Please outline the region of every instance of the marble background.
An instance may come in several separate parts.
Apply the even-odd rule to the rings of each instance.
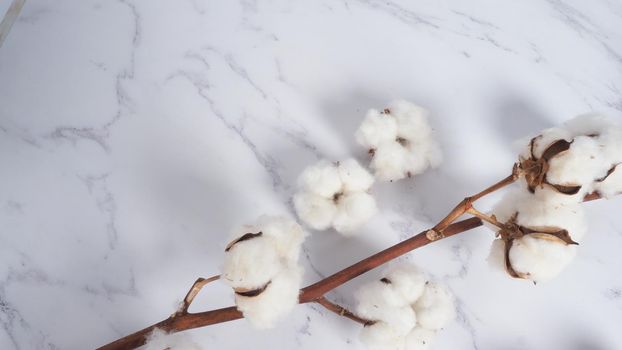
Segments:
[[[587,111],[599,111],[622,118],[622,2],[612,0],[586,1],[384,1],[368,0],[324,1],[43,1],[29,0],[0,51],[0,349],[91,349],[167,317],[196,277],[217,274],[229,230],[264,213],[293,215],[290,199],[298,172],[319,158],[341,159],[352,155],[365,162],[365,151],[357,147],[352,136],[368,107],[382,107],[393,98],[406,98],[430,109],[447,160],[440,168],[411,180],[374,186],[381,211],[355,238],[345,239],[329,231],[314,233],[305,243],[306,282],[312,282],[430,226],[464,196],[508,175],[515,157],[513,140]],[[407,256],[449,286],[458,298],[459,319],[442,333],[433,349],[531,349],[598,350],[622,348],[622,234],[621,199],[588,203],[590,231],[575,262],[558,279],[536,286],[492,272],[486,261],[492,233],[483,228],[429,246]],[[242,320],[189,332],[194,340],[212,349],[294,349],[361,349],[357,325],[310,305],[300,307],[276,329],[258,332]],[[232,305],[231,291],[217,283],[206,288],[193,307],[194,311]],[[379,272],[374,271],[332,292],[330,298],[351,306],[353,289]],[[494,196],[480,207],[489,208]]]

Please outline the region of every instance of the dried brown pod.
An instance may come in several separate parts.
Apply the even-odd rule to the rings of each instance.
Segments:
[[[547,179],[547,173],[549,169],[549,164],[550,160],[569,150],[572,142],[562,139],[557,140],[550,144],[542,153],[541,157],[536,157],[534,150],[536,141],[543,136],[540,135],[531,139],[530,144],[530,157],[526,158],[520,157],[518,169],[524,175],[529,191],[533,194],[537,187],[542,187],[546,185],[550,186],[558,192],[563,194],[572,195],[576,194],[581,190],[581,185],[565,184],[558,184],[550,183]]]

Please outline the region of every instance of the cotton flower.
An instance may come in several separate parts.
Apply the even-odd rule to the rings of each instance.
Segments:
[[[335,163],[323,160],[312,166],[305,169],[298,179],[299,189],[293,198],[294,205],[299,218],[314,229],[323,230],[332,226],[339,232],[346,235],[352,234],[354,230],[369,220],[377,211],[376,201],[368,192],[374,181],[373,177],[352,158],[344,161]]]
[[[374,171],[374,176],[383,181],[393,181],[423,173],[426,169],[438,167],[442,161],[442,154],[431,127],[428,122],[428,111],[407,101],[400,100],[393,102],[383,111],[372,109],[368,111],[364,120],[355,135],[358,143],[367,148],[372,156],[370,166]]]
[[[512,276],[531,280],[535,282],[547,281],[558,275],[575,257],[577,248],[576,243],[581,241],[586,232],[586,226],[583,209],[580,204],[561,201],[554,194],[547,197],[537,196],[517,187],[505,195],[492,211],[495,219],[506,226],[501,229],[497,228],[500,239],[493,242],[491,254],[488,260],[495,266],[502,267]]]
[[[225,252],[225,260],[221,276],[224,281],[235,290],[236,306],[253,325],[258,328],[271,328],[276,321],[288,313],[298,302],[298,296],[302,281],[303,270],[298,264],[299,253],[306,234],[299,225],[292,221],[281,217],[261,216],[254,225],[246,225],[235,231],[232,239]]]
[[[622,127],[604,116],[594,115],[584,115],[574,118],[561,126],[544,130],[524,147],[519,157],[520,163],[519,168],[523,171],[525,183],[529,191],[539,196],[546,196],[557,195],[557,201],[576,202],[581,202],[586,194],[594,190],[603,191],[607,196],[622,191],[616,178],[606,184],[602,183],[615,172],[617,165],[622,162]]]
[[[421,350],[429,346],[437,331],[443,327],[455,317],[455,310],[452,296],[447,290],[439,284],[427,281],[424,275],[413,266],[408,264],[403,264],[386,271],[381,279],[369,283],[361,287],[355,295],[357,301],[356,314],[364,318],[374,321],[373,324],[365,326],[361,334],[361,340],[370,350],[399,349]]]

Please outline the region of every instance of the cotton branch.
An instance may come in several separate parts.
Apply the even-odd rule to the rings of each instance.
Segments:
[[[299,300],[300,304],[315,302],[333,312],[362,324],[370,322],[359,317],[344,308],[325,299],[324,295],[358,276],[409,252],[435,241],[477,228],[483,224],[482,219],[474,217],[455,222],[461,215],[470,212],[474,214],[479,212],[471,209],[474,202],[482,197],[514,182],[520,176],[515,165],[513,174],[480,192],[463,200],[443,219],[431,229],[425,230],[414,236],[358,262],[324,279],[304,288],[300,291]],[[198,279],[188,293],[179,311],[168,318],[158,323],[99,348],[101,350],[134,349],[144,344],[148,335],[156,328],[172,333],[235,320],[244,317],[234,306],[225,308],[195,313],[188,313],[187,309],[200,289],[206,284],[208,280]],[[591,193],[585,196],[585,202],[601,198],[598,193]],[[209,281],[217,278],[213,277]]]

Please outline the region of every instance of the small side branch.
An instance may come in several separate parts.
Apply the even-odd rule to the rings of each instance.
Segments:
[[[220,275],[216,275],[211,277],[207,279],[203,278],[198,278],[189,290],[184,299],[180,307],[172,317],[178,315],[187,314],[189,306],[190,306],[194,299],[205,285],[217,280],[220,278]]]
[[[481,191],[471,196],[464,199],[445,217],[436,225],[432,228],[428,234],[434,240],[443,237],[443,232],[446,228],[469,210],[474,202],[481,198],[506,186],[516,181],[519,176],[517,165],[515,164],[511,175]]]
[[[321,305],[328,310],[341,316],[349,319],[366,326],[373,324],[375,321],[365,319],[360,317],[356,315],[352,312],[341,306],[328,300],[324,296],[314,301]]]

